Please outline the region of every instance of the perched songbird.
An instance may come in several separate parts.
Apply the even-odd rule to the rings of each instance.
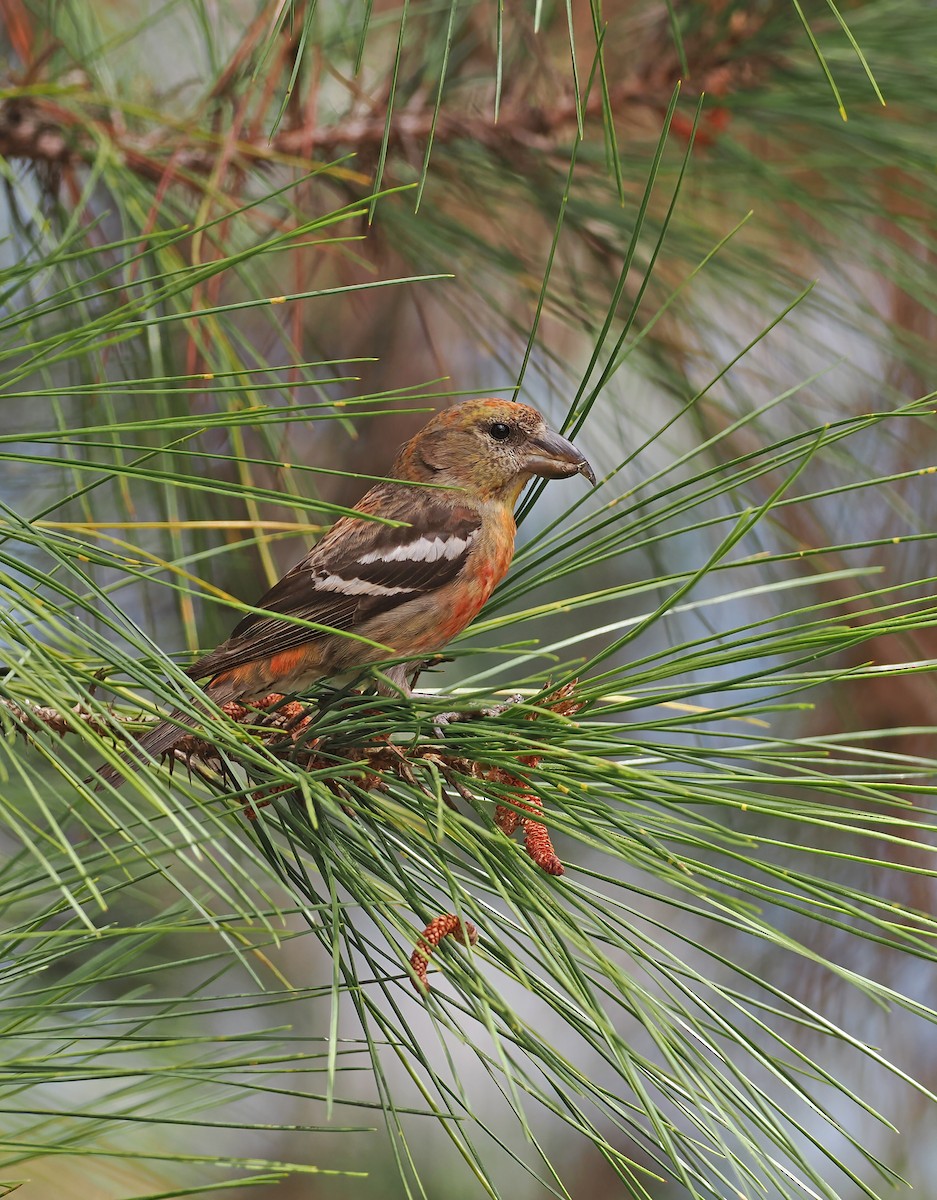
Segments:
[[[388,478],[367,492],[354,511],[406,524],[393,526],[351,515],[342,517],[303,558],[256,604],[265,612],[246,615],[227,640],[186,670],[193,679],[208,679],[203,690],[218,704],[256,700],[270,693],[296,693],[320,677],[340,675],[401,654],[417,658],[438,652],[471,622],[508,569],[513,556],[516,527],[512,510],[523,488],[533,476],[556,480],[579,474],[596,483],[590,464],[570,442],[548,429],[541,415],[528,405],[496,399],[478,399],[454,405],[435,416],[401,449]],[[157,759],[186,734],[180,726],[196,724],[194,715],[177,712],[138,739],[137,747]],[[405,693],[413,661],[391,666],[384,674]],[[120,780],[120,772],[110,766],[99,774],[108,781]],[[315,628],[285,618],[316,623]]]

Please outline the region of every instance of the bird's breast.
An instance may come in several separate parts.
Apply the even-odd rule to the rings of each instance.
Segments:
[[[508,571],[513,557],[515,527],[512,518],[509,523],[499,524],[488,539],[476,548],[466,568],[470,583],[469,587],[464,589],[465,597],[463,603],[456,606],[461,623],[453,622],[457,632],[473,619],[490,597],[494,589]]]

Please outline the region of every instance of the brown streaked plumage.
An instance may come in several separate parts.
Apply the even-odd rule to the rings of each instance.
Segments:
[[[402,448],[391,469],[391,478],[370,489],[354,509],[363,516],[343,516],[311,551],[256,603],[263,612],[246,615],[227,640],[187,669],[193,679],[207,679],[203,689],[217,703],[255,700],[271,692],[296,692],[321,677],[343,674],[398,655],[419,656],[439,651],[475,617],[511,564],[516,530],[512,508],[531,477],[562,478],[578,474],[596,482],[589,463],[568,441],[549,430],[538,411],[524,404],[496,399],[479,399],[458,404],[436,415]],[[142,736],[134,749],[156,758],[169,750],[196,718],[177,712]],[[397,664],[384,673],[405,691],[407,664]],[[121,773],[110,766],[99,773],[103,781],[120,781]],[[365,519],[369,515],[405,524],[389,525]]]

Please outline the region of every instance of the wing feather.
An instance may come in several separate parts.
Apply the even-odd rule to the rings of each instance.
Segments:
[[[381,516],[409,522],[405,527],[389,525],[354,517],[341,518],[313,549],[257,602],[265,612],[246,614],[226,641],[187,670],[193,678],[203,678],[330,636],[356,630],[369,619],[436,591],[452,581],[463,567],[481,528],[480,514],[465,505],[453,505],[430,492],[421,494],[419,506],[414,505],[413,489],[391,484],[372,489],[358,507],[365,511],[379,511]],[[320,631],[294,622],[291,617],[327,626]]]

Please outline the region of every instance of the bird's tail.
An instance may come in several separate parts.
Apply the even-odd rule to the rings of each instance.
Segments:
[[[177,710],[173,711],[170,717],[160,722],[141,736],[121,759],[121,766],[109,765],[99,770],[96,774],[98,781],[119,787],[125,782],[130,768],[150,758],[158,760],[186,735],[186,728],[198,725],[199,719],[197,714]]]

